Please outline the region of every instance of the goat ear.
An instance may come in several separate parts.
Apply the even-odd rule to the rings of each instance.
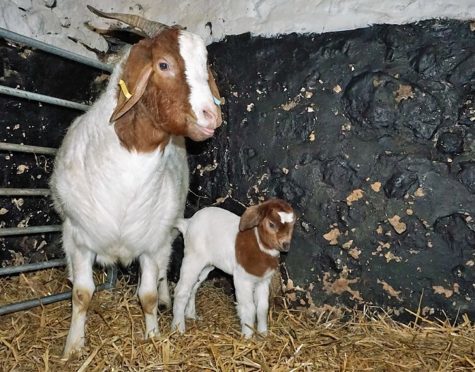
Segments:
[[[244,213],[241,217],[239,225],[239,229],[240,231],[244,231],[253,228],[259,224],[259,223],[262,219],[262,215],[261,210],[259,207],[259,205],[255,205],[247,208]]]
[[[153,70],[151,64],[147,64],[149,65],[144,66],[140,72],[137,80],[135,84],[135,89],[132,93],[132,96],[128,99],[123,99],[119,100],[117,106],[114,111],[110,119],[110,123],[111,122],[115,121],[121,117],[131,109],[140,99],[144,93],[150,77]]]
[[[110,122],[116,121],[136,105],[144,93],[146,89],[148,81],[152,73],[152,59],[153,39],[143,39],[132,47],[124,65],[121,78],[125,83],[132,96],[127,99],[124,93],[120,90],[118,91],[117,105],[110,119]]]
[[[212,69],[208,66],[208,80],[210,89],[213,96],[223,103],[224,98],[221,98],[218,87],[217,86]]]

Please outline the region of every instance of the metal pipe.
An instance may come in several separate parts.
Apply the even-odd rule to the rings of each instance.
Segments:
[[[48,155],[54,155],[57,153],[57,149],[55,148],[35,146],[26,145],[9,143],[0,142],[0,150],[3,150],[15,152],[19,152],[32,153]]]
[[[50,96],[31,92],[5,86],[0,85],[0,93],[16,97],[23,98],[31,100],[55,105],[74,109],[83,111],[87,111],[91,106],[87,105]]]
[[[0,268],[0,276],[5,275],[10,275],[24,272],[41,270],[44,269],[62,266],[66,265],[66,259],[56,259],[42,262],[27,264],[15,266],[4,267]]]
[[[58,232],[62,230],[62,225],[50,225],[48,226],[39,226],[19,228],[0,228],[0,237],[7,236],[17,235],[30,234],[47,233],[54,232]]]
[[[62,293],[46,296],[40,298],[18,302],[16,303],[0,306],[0,316],[3,315],[19,311],[27,310],[34,307],[47,305],[52,303],[61,301],[71,299],[72,295],[72,291],[68,291]],[[111,266],[108,271],[108,281],[100,285],[96,289],[96,291],[100,291],[114,288],[115,286],[117,274],[117,270],[116,266]],[[115,279],[112,283],[111,278]]]
[[[62,57],[105,71],[110,72],[113,70],[113,65],[107,64],[78,54],[40,41],[5,29],[0,27],[0,36],[6,39],[23,44],[27,46],[41,50]]]
[[[6,305],[0,307],[0,316],[6,314],[15,312],[29,309],[35,307],[45,305],[56,302],[69,299],[72,297],[71,291],[63,292],[63,293],[46,296],[36,299],[28,300]]]
[[[12,188],[0,188],[0,196],[46,196],[50,195],[51,191],[48,189],[34,189]]]

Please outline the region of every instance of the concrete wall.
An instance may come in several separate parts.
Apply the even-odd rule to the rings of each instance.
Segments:
[[[97,57],[87,47],[101,51],[107,51],[107,44],[103,38],[86,27],[84,23],[89,22],[99,27],[106,27],[107,23],[88,11],[86,3],[106,11],[125,12],[137,14],[169,24],[178,23],[203,36],[209,42],[221,40],[225,36],[250,32],[255,35],[269,36],[294,32],[303,33],[318,33],[359,28],[381,23],[400,24],[436,17],[463,19],[475,19],[475,2],[471,0],[321,0],[314,1],[302,0],[287,1],[283,0],[249,0],[245,1],[225,0],[216,1],[200,0],[173,1],[161,0],[143,0],[137,1],[119,0],[3,0],[0,3],[0,27],[87,55]]]

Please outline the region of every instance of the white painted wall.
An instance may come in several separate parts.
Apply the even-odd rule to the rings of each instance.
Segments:
[[[0,0],[0,27],[87,55],[95,57],[95,54],[87,50],[82,44],[104,52],[108,46],[103,38],[85,27],[84,23],[89,21],[95,26],[105,28],[108,23],[89,12],[85,5],[89,4],[105,11],[127,12],[137,14],[169,24],[178,23],[203,36],[208,43],[222,39],[226,35],[231,35],[250,32],[256,35],[274,35],[294,32],[305,33],[313,32],[318,33],[359,28],[378,23],[401,24],[431,18],[475,19],[475,0],[272,0],[80,0]],[[204,25],[211,21],[213,33]]]

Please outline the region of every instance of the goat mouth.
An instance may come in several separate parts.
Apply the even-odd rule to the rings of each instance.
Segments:
[[[195,141],[203,141],[213,137],[215,132],[215,128],[204,127],[204,126],[198,124],[196,118],[190,115],[186,119],[187,128],[188,128],[187,132],[188,132],[187,136]]]
[[[203,141],[212,137],[213,137],[214,133],[215,133],[215,129],[204,127],[200,125],[195,121],[189,121],[190,126],[191,124],[191,129],[190,138],[196,141]]]
[[[204,134],[208,137],[212,137],[214,134],[215,130],[213,129],[201,126],[199,124],[195,123],[195,124],[203,134]]]

